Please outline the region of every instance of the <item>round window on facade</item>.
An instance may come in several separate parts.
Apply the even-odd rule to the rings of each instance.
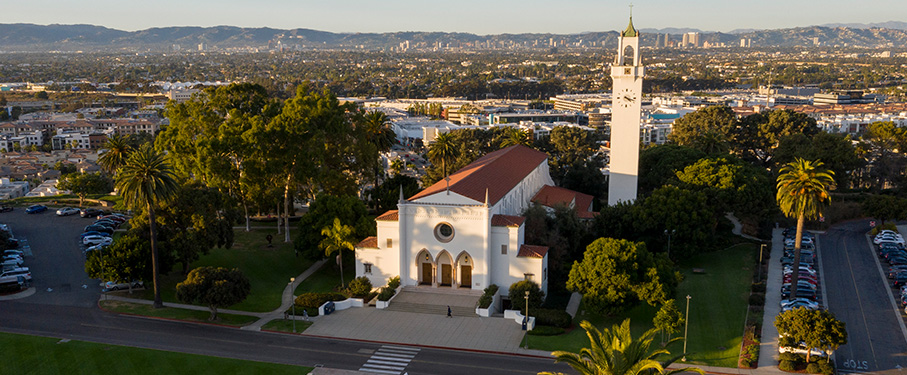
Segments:
[[[455,233],[453,227],[448,223],[439,223],[434,230],[434,234],[437,240],[444,243],[449,242],[453,239]]]

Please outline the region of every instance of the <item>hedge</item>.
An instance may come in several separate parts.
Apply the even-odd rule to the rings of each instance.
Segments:
[[[354,298],[363,298],[369,294],[372,289],[372,285],[368,277],[362,276],[355,279],[350,282],[347,289],[350,295]]]
[[[302,308],[307,312],[309,316],[318,316],[318,307],[329,301],[340,301],[346,299],[346,296],[338,293],[305,293],[298,296],[294,302],[297,308]]]
[[[754,293],[749,296],[749,305],[754,306],[763,306],[765,303],[765,298],[764,294],[758,293]]]
[[[530,309],[529,315],[535,317],[537,325],[548,326],[552,326],[562,328],[569,328],[572,322],[572,318],[566,311],[553,309],[544,309],[539,308],[535,309]]]
[[[394,291],[396,290],[389,287],[384,287],[378,295],[378,300],[381,301],[385,302],[389,300],[394,296],[396,291]]]
[[[540,325],[536,325],[535,328],[527,332],[527,334],[537,336],[554,336],[562,334],[566,331],[563,328],[557,327]]]
[[[399,276],[394,276],[388,280],[388,287],[395,290],[399,287],[401,283],[400,278]]]
[[[796,370],[796,363],[791,361],[785,360],[781,360],[778,366],[780,370],[788,372],[795,372]]]
[[[478,307],[483,309],[487,309],[493,302],[493,296],[498,292],[499,288],[496,284],[492,284],[484,289],[483,295],[479,298],[478,303]]]

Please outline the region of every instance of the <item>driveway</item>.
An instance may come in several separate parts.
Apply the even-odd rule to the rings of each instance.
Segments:
[[[870,228],[867,220],[834,225],[827,233],[818,236],[821,253],[820,261],[825,272],[824,279],[827,296],[827,308],[846,324],[848,335],[848,344],[840,347],[835,354],[835,360],[839,371],[865,373],[898,369],[907,366],[907,337],[899,310],[893,305],[887,279],[880,273],[880,264],[865,235]]]
[[[84,270],[84,259],[78,242],[83,228],[95,219],[81,218],[77,215],[62,217],[55,216],[56,209],[49,209],[43,213],[33,214],[24,214],[24,208],[17,207],[15,211],[0,214],[0,223],[8,224],[16,238],[27,240],[33,255],[25,259],[25,266],[30,268],[33,278],[32,286],[36,288],[36,294],[22,299],[23,302],[43,304],[88,307],[96,306],[100,293],[99,281],[88,278]]]

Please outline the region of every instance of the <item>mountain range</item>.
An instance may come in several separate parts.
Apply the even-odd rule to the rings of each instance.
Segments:
[[[533,47],[547,47],[553,40],[559,45],[593,44],[607,47],[616,45],[617,32],[590,32],[574,34],[512,34],[480,35],[465,33],[425,32],[359,33],[337,33],[306,29],[245,28],[229,26],[203,27],[160,27],[130,32],[92,25],[40,25],[20,24],[0,24],[0,51],[172,51],[177,45],[185,49],[196,49],[201,43],[210,48],[260,48],[275,47],[278,43],[291,48],[350,48],[383,49],[408,43],[413,47],[450,47],[481,44],[485,46],[505,47],[515,44]],[[894,21],[875,24],[840,24],[769,30],[737,30],[727,33],[702,31],[690,28],[642,29],[642,44],[654,46],[658,37],[668,34],[670,40],[679,41],[682,33],[701,32],[700,41],[736,46],[742,38],[750,39],[752,47],[786,47],[822,45],[829,46],[858,46],[884,48],[907,48],[907,23]]]

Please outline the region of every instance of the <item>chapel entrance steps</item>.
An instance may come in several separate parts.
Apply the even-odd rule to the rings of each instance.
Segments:
[[[477,317],[475,310],[478,299],[483,292],[466,289],[455,289],[443,287],[439,288],[406,286],[391,302],[385,310],[392,311],[399,311],[438,315],[447,315],[447,306],[450,306],[452,315],[458,317]]]

